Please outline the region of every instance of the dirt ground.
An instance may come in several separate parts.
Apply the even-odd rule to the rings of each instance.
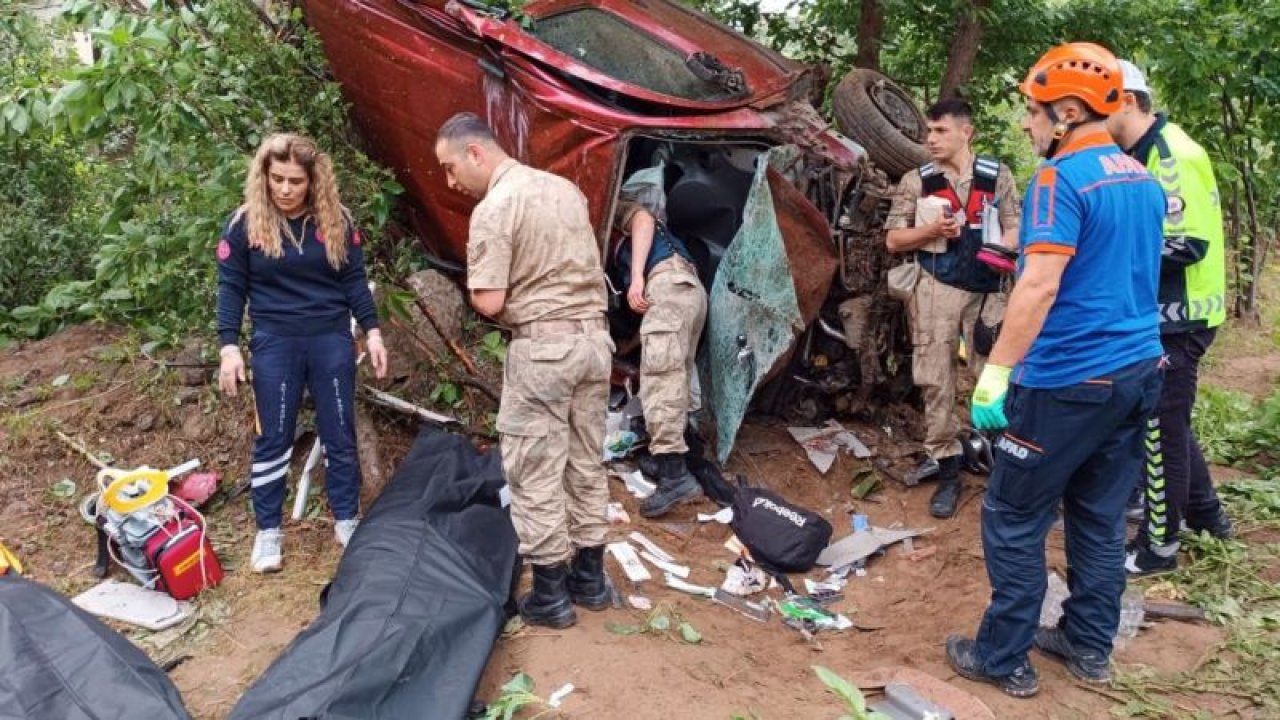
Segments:
[[[851,578],[838,608],[859,626],[844,634],[821,634],[813,644],[775,620],[761,625],[711,603],[657,585],[623,590],[673,604],[705,639],[699,646],[647,635],[619,636],[605,629],[608,622],[637,623],[643,614],[629,610],[579,611],[580,625],[560,632],[529,628],[498,642],[478,694],[489,699],[514,672],[529,672],[542,696],[568,682],[576,686],[559,711],[566,718],[826,718],[839,716],[838,705],[809,668],[821,664],[845,675],[898,664],[924,671],[980,698],[1000,718],[1105,718],[1123,697],[1079,686],[1058,664],[1036,657],[1044,689],[1033,701],[1012,700],[994,688],[957,679],[946,666],[941,643],[950,632],[973,633],[989,595],[977,526],[983,478],[969,477],[957,518],[937,522],[926,513],[931,485],[908,489],[890,480],[867,501],[854,501],[848,490],[863,462],[842,456],[826,476],[819,475],[781,426],[759,418],[746,424],[727,468],[826,515],[840,537],[849,531],[848,513],[864,512],[876,526],[934,527],[915,548],[937,547],[933,556],[914,562],[897,546],[869,563],[867,576]],[[171,466],[194,456],[222,474],[227,488],[245,475],[252,432],[249,398],[225,401],[208,382],[212,367],[164,367],[148,358],[134,356],[122,331],[81,326],[0,354],[0,537],[27,562],[30,577],[71,595],[93,586],[93,533],[78,515],[74,502],[91,489],[94,471],[87,461],[55,437],[60,430],[122,466]],[[175,632],[153,634],[117,626],[159,661],[187,658],[170,673],[197,718],[223,718],[246,687],[318,612],[317,597],[340,557],[326,512],[286,526],[286,568],[278,576],[256,577],[246,567],[253,529],[246,495],[218,499],[209,513],[214,544],[229,574],[222,586],[200,597],[198,621]],[[633,523],[616,529],[620,536],[638,528],[693,569],[690,582],[718,586],[731,555],[722,547],[728,528],[693,523],[694,512],[711,510],[709,501],[683,508],[659,524],[640,520],[635,500],[615,481],[612,495],[629,510]],[[1222,636],[1213,626],[1158,621],[1118,652],[1119,663],[1148,665],[1165,672],[1189,669],[1204,661]],[[377,428],[378,471],[388,477],[411,443],[413,427],[381,411],[368,411]],[[904,429],[846,423],[878,455],[906,467]],[[1050,567],[1063,571],[1062,535],[1056,531],[1049,537]],[[50,488],[67,477],[78,486],[74,498],[59,498]],[[1203,708],[1213,714],[1232,700],[1207,698]],[[200,359],[190,354],[176,363],[198,366]],[[613,579],[626,586],[622,573],[610,564]],[[1211,372],[1240,373],[1219,363]],[[1276,367],[1259,368],[1269,381]]]

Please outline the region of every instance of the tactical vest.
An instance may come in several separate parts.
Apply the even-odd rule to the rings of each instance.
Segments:
[[[1164,227],[1165,237],[1194,236],[1208,243],[1206,255],[1198,261],[1184,267],[1162,267],[1159,295],[1162,334],[1221,326],[1226,317],[1224,234],[1221,204],[1210,160],[1204,150],[1179,127],[1168,122],[1160,130],[1145,161],[1149,171],[1160,183],[1166,195],[1167,206]]]
[[[954,211],[964,210],[965,224],[959,237],[949,242],[947,251],[942,253],[917,251],[917,261],[940,282],[971,292],[991,293],[999,291],[1002,277],[976,258],[983,243],[982,218],[985,205],[995,202],[995,194],[1000,165],[997,160],[976,155],[973,167],[973,177],[968,198],[963,205],[958,195],[940,168],[931,162],[919,167],[922,183],[922,197],[935,196],[948,200]]]

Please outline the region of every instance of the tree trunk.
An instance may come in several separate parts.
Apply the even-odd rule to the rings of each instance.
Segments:
[[[981,13],[990,7],[991,0],[967,0],[958,11],[955,31],[949,49],[947,63],[939,89],[939,100],[955,97],[962,86],[968,82],[972,75],[973,68],[984,31]]]
[[[881,0],[861,0],[861,9],[856,38],[857,54],[854,61],[855,66],[880,72],[880,56],[884,27],[884,16]]]

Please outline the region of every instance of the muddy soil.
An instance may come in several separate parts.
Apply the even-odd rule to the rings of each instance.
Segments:
[[[655,584],[630,588],[615,565],[609,571],[626,592],[673,605],[705,638],[699,646],[650,635],[621,636],[608,631],[606,623],[640,623],[643,613],[627,610],[580,612],[580,625],[562,632],[528,628],[498,641],[479,694],[490,699],[514,672],[528,672],[543,696],[568,682],[576,686],[559,711],[565,718],[833,718],[841,711],[809,667],[822,664],[844,675],[896,665],[922,670],[980,698],[999,718],[1100,718],[1123,699],[1112,691],[1088,689],[1074,683],[1060,665],[1037,657],[1044,689],[1036,699],[1020,701],[955,677],[946,665],[941,645],[950,632],[974,633],[989,594],[977,524],[984,479],[968,476],[961,512],[953,520],[935,521],[927,513],[930,484],[908,489],[890,479],[866,501],[855,501],[848,490],[865,462],[842,456],[825,477],[815,470],[779,424],[756,418],[746,425],[727,468],[826,515],[841,536],[849,531],[849,512],[865,512],[877,526],[933,527],[914,547],[937,547],[933,556],[911,561],[900,546],[869,562],[867,576],[852,578],[836,608],[854,620],[859,629],[807,641],[776,621],[761,625],[718,606]],[[222,586],[201,596],[197,622],[164,635],[116,626],[159,661],[187,658],[170,673],[197,718],[223,718],[246,687],[317,613],[317,597],[340,558],[329,517],[318,501],[304,520],[286,524],[286,569],[276,576],[256,577],[246,567],[253,529],[246,496],[226,493],[246,474],[252,430],[249,398],[221,399],[209,382],[213,371],[190,352],[184,367],[167,367],[133,354],[122,332],[102,328],[80,327],[0,354],[0,537],[27,562],[30,577],[71,595],[93,586],[93,534],[76,512],[75,501],[92,488],[94,470],[85,459],[54,436],[59,429],[122,466],[170,466],[194,456],[224,475],[224,490],[208,512],[214,544],[229,574]],[[612,496],[629,510],[633,523],[615,528],[619,536],[638,528],[692,569],[691,582],[717,586],[732,556],[722,547],[728,528],[694,523],[694,513],[714,509],[707,501],[684,507],[658,524],[640,519],[635,500],[614,480]],[[1149,665],[1164,672],[1190,669],[1212,652],[1222,636],[1217,627],[1156,622],[1118,652],[1118,662]],[[412,440],[414,427],[380,410],[367,410],[377,429],[379,471],[389,477]],[[903,469],[910,463],[904,428],[848,424],[865,443]],[[1049,538],[1050,567],[1063,571],[1062,537],[1056,530]],[[64,478],[76,483],[75,496],[61,497],[51,489]],[[1231,704],[1231,698],[1207,698],[1201,704],[1210,714]]]

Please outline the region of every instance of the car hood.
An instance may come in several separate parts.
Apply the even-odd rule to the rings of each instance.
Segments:
[[[400,2],[440,7],[476,35],[609,94],[622,95],[650,106],[654,114],[713,112],[748,106],[761,109],[810,96],[815,84],[814,71],[736,33],[701,14],[666,0],[535,0],[524,6],[521,18],[470,0],[433,0],[426,2]]]

